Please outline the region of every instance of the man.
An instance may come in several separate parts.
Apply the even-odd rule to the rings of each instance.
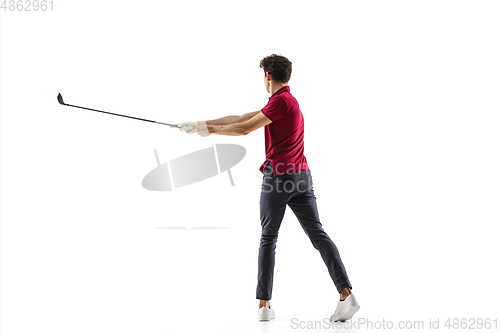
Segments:
[[[304,120],[297,101],[291,94],[288,84],[292,70],[292,63],[284,56],[274,54],[261,60],[260,66],[264,71],[264,84],[267,91],[271,96],[266,106],[261,110],[238,116],[228,116],[218,119],[200,122],[187,122],[180,124],[181,130],[187,133],[197,133],[202,136],[213,134],[234,136],[246,135],[265,125],[266,160],[259,169],[264,174],[260,201],[260,211],[262,231],[258,261],[258,279],[256,297],[259,301],[258,315],[260,320],[267,321],[275,318],[275,312],[270,303],[272,293],[275,251],[279,228],[287,205],[292,209],[313,245],[320,253],[340,296],[336,311],[330,318],[331,322],[349,320],[359,308],[359,304],[351,291],[352,287],[336,246],[323,229],[319,219],[311,174],[304,153]]]

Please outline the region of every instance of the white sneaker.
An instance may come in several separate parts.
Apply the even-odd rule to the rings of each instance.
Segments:
[[[269,308],[265,306],[259,309],[258,312],[258,317],[260,321],[267,321],[271,320],[275,318],[275,312],[272,303],[270,303],[270,307]]]
[[[339,321],[343,322],[352,318],[353,315],[360,309],[360,305],[354,295],[352,293],[343,301],[339,301],[337,308],[334,314],[330,317],[330,321],[333,322]]]

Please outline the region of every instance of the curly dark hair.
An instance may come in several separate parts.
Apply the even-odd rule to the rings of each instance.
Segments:
[[[282,82],[287,84],[290,79],[292,71],[292,64],[286,57],[279,55],[273,54],[264,58],[260,62],[260,67],[263,68],[264,72],[271,74],[273,80]]]

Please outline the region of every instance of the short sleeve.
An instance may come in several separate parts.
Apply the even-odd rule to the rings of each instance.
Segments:
[[[271,98],[268,103],[261,111],[263,114],[273,122],[281,118],[286,112],[288,108],[286,101],[281,97],[280,96],[276,96],[276,98]]]

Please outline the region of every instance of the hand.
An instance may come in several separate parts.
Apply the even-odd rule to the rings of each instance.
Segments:
[[[211,133],[211,131],[209,131],[209,127],[211,126],[207,126],[205,122],[200,122],[200,124],[195,126],[189,126],[192,128],[188,128],[186,132],[188,134],[195,133],[195,132],[202,137],[206,137],[210,135]]]
[[[189,122],[185,122],[177,124],[181,132],[191,133],[193,132],[187,132],[190,131],[194,126],[198,126],[199,124],[198,122],[194,121],[187,121]]]

